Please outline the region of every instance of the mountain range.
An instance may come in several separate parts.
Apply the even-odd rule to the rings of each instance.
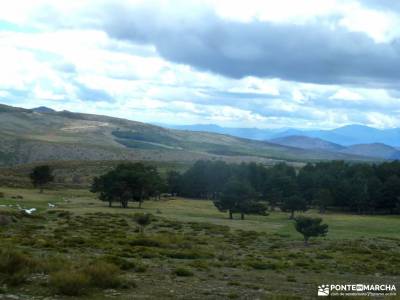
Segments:
[[[389,160],[395,160],[400,159],[400,150],[394,147],[384,144],[380,143],[362,144],[358,144],[347,146],[340,145],[317,138],[313,138],[305,136],[286,136],[280,138],[272,139],[269,141],[277,144],[305,149],[317,149],[329,151],[339,153],[344,153],[348,154],[379,158]]]
[[[267,163],[284,160],[297,162],[340,159],[345,160],[376,160],[376,158],[368,157],[362,155],[319,149],[303,149],[299,147],[286,146],[268,141],[263,141],[210,132],[202,132],[171,129],[139,122],[105,116],[64,111],[57,111],[44,107],[33,109],[24,109],[0,104],[0,165],[11,165],[41,161],[70,160],[138,160],[188,162],[200,159],[220,159],[232,162],[253,161]]]
[[[165,127],[183,130],[201,131],[214,132],[222,134],[227,134],[239,137],[260,140],[268,140],[290,136],[301,136],[322,139],[326,141],[344,146],[348,146],[358,144],[365,144],[380,143],[395,147],[400,147],[400,128],[382,129],[378,129],[362,125],[349,125],[329,130],[304,130],[291,128],[275,129],[245,128],[239,128],[221,127],[217,125],[209,124],[197,124],[193,125],[164,125]]]

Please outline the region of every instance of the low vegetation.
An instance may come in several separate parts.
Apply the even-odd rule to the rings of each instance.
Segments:
[[[388,215],[355,215],[347,212],[373,212],[363,199],[370,199],[372,191],[368,185],[362,185],[360,174],[376,174],[384,182],[381,191],[386,200],[400,197],[395,183],[399,165],[395,163],[372,166],[356,166],[339,163],[309,165],[298,171],[285,164],[279,164],[269,169],[257,164],[228,165],[222,162],[198,162],[183,173],[171,172],[164,178],[155,167],[139,163],[121,164],[94,179],[91,190],[60,190],[50,189],[44,193],[40,190],[1,188],[0,211],[0,292],[12,298],[69,297],[91,299],[146,297],[158,299],[192,298],[245,299],[267,298],[277,295],[283,299],[295,297],[314,298],[318,284],[329,282],[365,282],[400,283],[400,261],[397,257],[400,247],[399,227],[400,219],[394,214],[397,210],[396,201],[374,212]],[[344,176],[354,176],[354,189],[349,198],[368,207],[354,211],[351,201],[346,208],[338,207],[336,192],[343,191],[338,177],[335,182],[339,186],[330,186],[332,178],[326,180],[325,174],[335,175],[332,169]],[[128,202],[139,202],[135,209],[128,206]],[[186,195],[197,199],[180,198],[176,195]],[[49,167],[46,172],[45,178],[52,177]],[[36,187],[42,188],[47,183],[43,182]],[[93,193],[102,201],[95,200]],[[328,171],[319,173],[320,168]],[[240,214],[240,220],[233,215]]]
[[[313,298],[322,278],[330,282],[389,282],[398,283],[400,263],[396,255],[400,250],[400,239],[398,235],[399,218],[391,216],[360,216],[328,213],[324,214],[324,221],[329,227],[329,235],[310,239],[308,247],[304,246],[303,237],[295,229],[295,221],[288,218],[287,213],[277,211],[269,212],[269,216],[249,215],[243,220],[232,220],[216,209],[212,201],[175,198],[147,201],[142,209],[135,208],[123,209],[116,207],[109,208],[103,202],[97,201],[86,191],[67,190],[55,191],[50,190],[43,194],[36,190],[29,190],[2,188],[5,197],[0,200],[0,204],[13,205],[19,202],[22,206],[37,207],[38,213],[31,215],[21,214],[14,208],[1,208],[0,213],[9,217],[14,221],[4,226],[0,226],[0,242],[2,246],[0,262],[0,285],[4,294],[11,295],[25,295],[29,298],[41,297],[60,298],[64,295],[71,298],[100,299],[111,297],[128,300],[132,296],[156,298],[218,298],[267,298],[271,296],[294,297],[301,291],[303,297]],[[135,220],[137,215],[152,214],[151,223],[146,226],[145,235],[141,233]],[[319,212],[310,209],[304,216],[315,218]],[[48,208],[49,198],[56,204],[56,208]],[[18,199],[13,195],[20,195],[23,199]]]

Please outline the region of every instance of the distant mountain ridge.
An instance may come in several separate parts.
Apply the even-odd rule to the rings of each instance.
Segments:
[[[358,155],[370,156],[391,160],[399,160],[400,158],[400,150],[397,149],[393,147],[380,143],[375,143],[371,144],[359,144],[350,146],[340,152],[349,154]]]
[[[359,144],[348,146],[344,146],[337,144],[331,143],[319,138],[312,138],[304,136],[287,136],[283,137],[270,140],[271,142],[276,143],[282,145],[295,147],[303,149],[318,149],[331,151],[333,152],[344,153],[369,157],[374,157],[389,160],[395,160],[400,159],[400,150],[394,147],[384,144],[380,143],[364,144]]]
[[[244,138],[260,140],[270,140],[283,137],[292,136],[302,136],[322,139],[328,142],[344,146],[348,146],[358,144],[367,144],[380,143],[395,147],[400,147],[400,128],[386,129],[378,129],[362,125],[349,125],[330,130],[304,130],[292,128],[274,129],[246,128],[238,128],[222,127],[211,124],[201,125],[203,124],[197,124],[193,125],[162,125],[166,127],[183,130],[202,131],[215,132],[223,134],[227,134]]]
[[[347,148],[346,147],[317,138],[315,138],[304,136],[292,135],[294,136],[288,136],[272,139],[270,141],[277,144],[294,147],[305,149],[319,149],[331,151],[340,151]]]
[[[253,161],[268,164],[283,160],[297,162],[324,160],[377,160],[373,158],[318,149],[308,150],[280,145],[266,141],[262,141],[237,137],[225,134],[168,129],[144,123],[106,116],[71,112],[67,111],[56,111],[43,107],[32,109],[24,109],[0,104],[0,166],[45,161],[69,160],[143,160],[181,162],[191,162],[201,159],[219,159],[231,162]]]
[[[55,113],[56,111],[50,108],[44,106],[40,106],[40,107],[33,108],[32,111],[40,113]]]

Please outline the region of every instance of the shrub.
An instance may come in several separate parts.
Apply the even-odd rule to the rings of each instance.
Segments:
[[[191,264],[190,262],[190,266],[199,270],[208,270],[210,266],[209,265],[207,261],[201,260],[194,260]]]
[[[33,259],[26,255],[18,251],[10,249],[5,249],[0,251],[0,273],[5,273],[3,274],[11,275],[23,272],[30,269],[34,267],[35,263]]]
[[[106,262],[116,265],[122,270],[128,270],[133,269],[135,268],[137,264],[135,262],[122,258],[118,256],[112,255],[108,255],[101,258],[101,259]]]
[[[136,239],[129,242],[130,245],[134,246],[138,246],[155,247],[161,247],[162,245],[162,243],[156,240],[145,238],[138,238],[140,239]]]
[[[11,274],[13,275],[8,275],[4,281],[7,284],[11,286],[17,286],[22,284],[26,282],[30,273],[28,270],[24,270],[17,273]]]
[[[293,275],[287,275],[286,280],[289,282],[297,282],[296,277]]]
[[[54,273],[50,275],[50,280],[49,282],[51,287],[57,292],[64,295],[71,296],[80,296],[85,294],[90,285],[90,279],[88,275],[80,271],[72,270],[65,270]]]
[[[4,198],[5,196],[3,192],[0,192],[0,198]]]
[[[10,224],[11,222],[12,224],[12,218],[10,216],[4,215],[0,215],[0,226],[5,226]]]
[[[148,267],[147,265],[143,264],[138,264],[135,268],[135,272],[139,273],[143,273],[147,271]]]
[[[101,288],[115,288],[121,285],[121,282],[119,277],[120,269],[116,265],[109,263],[100,261],[97,261],[93,264],[88,266],[84,269],[84,273],[87,275],[90,280],[90,285]]]
[[[55,272],[68,268],[68,261],[64,258],[60,256],[49,256],[45,254],[43,254],[43,255],[39,257],[39,262],[38,269],[42,272],[46,273]]]
[[[194,259],[207,258],[211,258],[215,256],[211,253],[206,252],[198,250],[186,250],[176,251],[172,250],[174,251],[169,251],[165,253],[166,256],[171,258],[178,259]]]
[[[152,221],[154,216],[148,213],[144,214],[138,213],[134,215],[134,220],[139,226],[139,230],[143,235],[144,231],[144,228],[149,225]]]
[[[187,277],[192,276],[194,275],[192,271],[188,269],[184,268],[177,268],[176,270],[175,268],[174,274],[178,276]]]
[[[277,269],[277,265],[270,262],[267,262],[255,260],[250,260],[252,261],[248,261],[247,264],[254,269],[261,270],[265,270],[269,269],[273,270]]]

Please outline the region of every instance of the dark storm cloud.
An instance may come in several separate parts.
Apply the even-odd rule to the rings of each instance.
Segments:
[[[254,22],[245,23],[223,19],[208,10],[189,16],[170,13],[163,13],[158,9],[149,5],[130,7],[113,5],[102,11],[103,28],[112,37],[139,43],[154,45],[161,56],[172,62],[187,64],[201,70],[209,71],[233,78],[240,78],[245,76],[270,77],[293,81],[327,84],[359,84],[384,87],[394,86],[399,83],[400,67],[400,46],[398,41],[386,44],[376,43],[367,34],[347,31],[344,27],[338,26],[333,15],[331,21],[300,25],[285,23]]]

